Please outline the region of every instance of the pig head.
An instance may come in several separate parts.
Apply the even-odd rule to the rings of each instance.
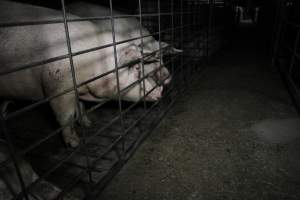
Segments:
[[[162,41],[160,46],[159,42],[154,39],[146,28],[140,26],[140,22],[136,18],[130,17],[125,18],[118,18],[114,19],[114,28],[116,35],[116,43],[124,40],[137,39],[127,42],[127,43],[136,45],[143,54],[153,54],[153,56],[146,59],[144,65],[144,69],[146,74],[156,71],[152,76],[152,77],[158,84],[162,84],[166,85],[170,83],[172,78],[170,73],[168,69],[164,65],[163,60],[159,61],[160,57],[160,53],[165,54],[170,54],[179,53],[183,51],[174,48]],[[110,16],[110,10],[109,8],[90,3],[84,2],[75,2],[67,5],[67,9],[70,13],[75,14],[81,17],[89,17]],[[106,20],[98,20],[92,21],[103,31],[112,32],[111,19]],[[118,11],[113,10],[113,15],[123,15],[125,14]],[[148,36],[143,38],[143,45],[141,45],[141,32],[143,36]],[[160,52],[159,51],[161,46],[164,49]],[[159,68],[161,70],[155,70]]]

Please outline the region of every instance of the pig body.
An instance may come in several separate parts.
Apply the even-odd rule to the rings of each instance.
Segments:
[[[49,24],[0,28],[0,60],[1,64],[0,69],[0,73],[9,71],[23,65],[48,59],[59,56],[68,54],[64,24],[60,23]],[[39,100],[55,95],[73,87],[73,83],[70,66],[69,59],[65,58],[57,61],[27,69],[3,75],[1,75],[0,82],[0,97],[11,99],[16,99]],[[115,68],[114,52],[113,47],[106,48],[84,54],[77,55],[73,57],[76,81],[79,84],[85,81],[98,76]],[[112,36],[111,32],[102,31],[96,26],[90,22],[74,22],[68,24],[71,43],[72,52],[78,52],[98,46],[112,43]],[[27,21],[51,19],[61,19],[61,12],[54,10],[41,7],[6,1],[0,1],[0,22],[5,23],[22,20]],[[104,77],[83,85],[77,89],[80,100],[99,101],[103,98],[117,99],[117,84],[115,74],[112,73]],[[69,122],[75,116],[76,100],[74,90],[51,100],[50,104],[58,121],[62,126]],[[137,46],[133,44],[123,44],[117,46],[117,61],[119,66],[124,64],[141,56]],[[120,91],[128,86],[139,78],[140,71],[140,67],[137,63],[136,65],[120,69],[119,72]],[[79,143],[79,139],[73,127],[69,126],[63,129],[63,136],[66,143],[75,148]],[[122,95],[122,99],[130,101],[138,101],[142,96],[142,83],[135,85],[127,92]],[[145,100],[154,101],[161,97],[162,87],[158,87]],[[155,85],[154,81],[150,78],[146,78],[145,83],[146,91],[150,91]],[[69,17],[78,18],[76,15],[68,15]]]

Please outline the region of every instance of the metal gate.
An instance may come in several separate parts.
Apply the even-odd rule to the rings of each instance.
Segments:
[[[47,64],[64,59],[69,60],[73,83],[73,87],[54,95],[35,102],[21,101],[7,101],[2,104],[3,111],[0,116],[2,138],[0,142],[3,149],[1,153],[1,174],[3,183],[7,184],[8,194],[1,193],[3,199],[57,199],[94,199],[108,182],[120,169],[127,161],[145,138],[156,126],[172,106],[177,98],[184,93],[192,79],[203,67],[206,60],[221,46],[222,40],[221,36],[226,24],[223,19],[225,7],[224,1],[218,0],[193,0],[185,1],[181,0],[155,1],[138,0],[137,10],[135,14],[113,15],[114,2],[112,0],[106,1],[110,7],[110,16],[69,18],[64,0],[57,0],[57,4],[61,9],[62,17],[58,19],[47,19],[32,21],[14,21],[6,23],[0,23],[0,29],[6,29],[25,26],[38,26],[46,24],[56,24],[60,23],[64,25],[66,44],[69,53],[55,57],[20,66],[12,70],[0,70],[0,77],[37,67],[42,67]],[[120,90],[118,73],[120,69],[128,67],[129,63],[120,67],[116,62],[114,70],[100,75],[90,80],[86,80],[82,83],[76,82],[76,71],[73,60],[76,56],[88,54],[103,48],[114,47],[114,56],[116,60],[116,46],[134,40],[139,40],[143,45],[143,40],[151,35],[161,44],[162,40],[177,48],[182,49],[182,53],[163,57],[159,56],[160,67],[155,70],[160,71],[164,67],[168,68],[172,77],[170,85],[166,87],[162,98],[153,103],[148,103],[145,99],[155,88],[160,87],[159,83],[148,93],[143,86],[143,97],[134,103],[122,102],[122,94],[136,84],[143,84],[148,75],[144,74],[144,66],[148,55],[144,55],[140,58],[131,61],[130,63],[141,63],[142,69],[142,76],[136,81],[124,89]],[[151,31],[150,35],[142,35],[142,30],[140,37],[124,41],[114,42],[105,46],[99,46],[79,52],[72,51],[71,40],[68,29],[70,24],[84,21],[111,20],[112,35],[115,39],[114,20],[121,18],[138,18],[141,30],[142,25]],[[104,77],[110,74],[115,74],[117,82],[118,94],[118,100],[105,99],[99,103],[87,103],[85,112],[80,108],[78,89],[83,85]],[[78,114],[66,124],[59,127],[48,105],[54,98],[71,93],[75,95]],[[61,141],[60,134],[63,129],[70,126],[74,128],[79,132],[81,142],[77,148],[68,148]],[[94,125],[89,128],[84,128],[76,124],[86,116],[93,119]],[[50,190],[54,190],[55,195],[44,197],[47,189],[50,185]],[[160,45],[159,50],[151,54],[160,53],[164,48]],[[298,62],[294,53],[294,63]],[[299,28],[297,37],[299,40]]]
[[[274,38],[273,57],[272,62],[274,66],[278,66],[283,76],[286,81],[295,102],[299,110],[300,107],[300,41],[300,17],[299,13],[300,5],[299,1],[289,0],[280,0],[276,2],[278,3],[277,8],[276,26],[274,32]]]

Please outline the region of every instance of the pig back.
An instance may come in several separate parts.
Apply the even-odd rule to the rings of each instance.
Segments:
[[[130,17],[126,18],[115,18],[114,21],[114,27],[116,34],[116,41],[126,40],[131,38],[140,37],[139,22],[137,18]],[[71,13],[77,15],[81,17],[99,17],[110,16],[110,10],[109,8],[94,4],[85,2],[77,2],[67,5],[67,10]],[[92,21],[97,24],[102,31],[110,32],[112,31],[111,20],[109,19],[105,19],[101,20],[98,20]],[[114,10],[113,11],[113,15],[125,15],[127,14]],[[142,29],[144,35],[148,35],[149,33],[146,29]]]
[[[159,48],[158,42],[151,36],[149,31],[144,27],[140,27],[140,22],[138,18],[134,17],[127,17],[123,18],[114,18],[114,26],[116,42],[118,42],[135,38],[141,37],[141,30],[143,36],[148,36],[143,38],[143,45],[144,51],[152,52],[158,50]],[[99,17],[110,16],[110,9],[96,4],[84,2],[75,2],[67,5],[67,10],[71,13],[77,15],[81,17]],[[94,20],[93,23],[95,23],[102,32],[112,32],[111,19],[104,19],[102,20]],[[142,40],[136,39],[127,43],[134,44],[140,46]],[[125,15],[127,14],[114,10],[113,11],[113,15]]]

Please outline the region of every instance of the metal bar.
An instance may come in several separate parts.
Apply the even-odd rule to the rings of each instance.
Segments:
[[[161,67],[159,67],[161,70],[162,62],[162,57],[163,55],[161,49],[162,51],[161,40],[161,17],[160,13],[161,11],[161,7],[160,3],[161,4],[160,0],[157,0],[157,5],[158,3],[157,7],[158,11],[157,9],[158,15],[158,24],[159,40],[159,65]],[[161,76],[161,71],[160,69],[158,73],[160,74],[160,78]]]
[[[181,69],[181,77],[183,84],[183,88],[181,89],[184,89],[185,81],[184,77],[183,60],[183,55],[181,55],[180,58],[180,65],[182,66]],[[180,18],[180,26],[183,26],[183,12],[182,14],[183,8],[183,0],[180,0],[180,9],[181,13]],[[180,29],[180,45],[182,49],[183,47],[183,29]]]
[[[23,177],[21,173],[20,167],[16,157],[16,152],[13,145],[7,129],[6,123],[2,115],[2,113],[0,113],[0,123],[1,131],[6,141],[7,146],[9,151],[9,154],[13,163],[14,169],[15,167],[16,172],[21,188],[21,193],[19,193],[23,198],[24,196],[26,200],[30,200],[29,199],[25,184]]]
[[[280,40],[282,33],[283,19],[282,21],[283,16],[283,12],[282,9],[284,4],[284,0],[279,0],[278,7],[279,7],[277,13],[278,11],[277,16],[278,19],[276,32],[275,39],[275,43],[272,57],[272,61],[271,65],[274,66],[276,61],[279,48],[280,44]]]
[[[74,66],[72,54],[72,50],[69,32],[67,18],[65,7],[65,3],[64,0],[61,0],[62,9],[64,24],[65,31],[67,44],[68,49],[69,59],[71,70],[72,79],[73,85],[73,90],[75,94],[76,108],[77,106],[76,119],[77,117],[80,122],[82,119],[81,106],[80,106],[78,90],[76,78],[75,68]],[[87,170],[89,175],[89,180],[91,184],[92,182],[92,177],[90,169],[89,171],[90,163],[89,159],[86,155]],[[85,138],[84,136],[81,140],[81,144],[78,145],[84,145],[85,143]],[[69,125],[71,126],[73,130],[73,124]]]
[[[143,34],[142,27],[143,29],[142,22],[142,7],[141,0],[138,1],[139,6],[138,4],[139,10],[139,25],[140,25],[139,27],[141,39],[140,38],[141,42],[141,54],[143,55],[144,51],[144,47]],[[143,56],[142,56],[141,60],[142,68],[142,75],[144,78],[145,74],[144,65],[144,61]],[[145,80],[143,80],[143,95],[144,97],[146,93]],[[147,108],[145,98],[143,102],[144,106],[145,111]]]
[[[300,54],[296,52],[294,52],[294,50],[290,47],[287,45],[283,43],[280,43],[279,47],[280,46],[284,48],[290,52],[292,55],[294,53],[295,58],[299,60],[300,60]]]
[[[64,23],[65,22],[61,19],[54,19],[52,20],[44,20],[30,21],[16,22],[14,21],[10,22],[0,23],[0,28],[14,27],[21,26],[43,25],[50,24]],[[95,16],[97,17],[89,17],[71,18],[66,21],[69,22],[76,22],[87,21],[102,20],[106,20],[111,19],[111,16]],[[112,16],[112,17],[116,19],[125,18],[131,18],[129,17],[137,18],[140,16],[138,15],[116,15]],[[157,13],[145,13],[141,15],[144,17],[153,17],[157,16]],[[164,12],[166,13],[161,13],[161,15],[168,16],[166,15],[171,15],[171,13]],[[179,12],[173,13],[177,15],[182,14]],[[189,14],[186,12],[184,12],[184,14]]]
[[[77,87],[76,75],[74,66],[72,54],[72,50],[70,38],[69,33],[67,21],[66,19],[67,19],[65,8],[65,4],[64,0],[61,0],[62,10],[63,15],[64,23],[65,32],[67,45],[68,51],[68,56],[70,64],[72,78],[73,86],[73,90],[75,94],[76,104],[78,111],[79,117],[79,121],[82,117],[81,116],[79,98]]]
[[[119,109],[119,113],[121,125],[122,131],[124,134],[124,122],[123,118],[121,97],[120,90],[120,85],[118,69],[118,63],[117,52],[116,45],[115,45],[114,46],[114,56],[116,80],[117,86],[118,103]],[[112,33],[113,41],[114,45],[115,43],[116,41],[115,37],[114,22],[113,13],[113,9],[112,0],[109,0],[110,7],[111,23]],[[122,147],[124,147],[124,143],[122,143]]]
[[[189,87],[190,83],[189,78],[191,71],[192,66],[190,65],[185,71],[185,77],[186,83],[186,87]],[[190,12],[191,4],[194,2],[189,2],[191,3],[187,3],[186,7],[187,6],[186,10],[187,8],[188,12]],[[187,33],[186,34],[189,39],[191,35],[191,28],[189,29],[187,29]],[[189,22],[191,21],[191,15],[187,15],[186,17]],[[193,22],[192,23],[194,26]],[[194,43],[193,45],[195,45]]]
[[[175,45],[174,44],[174,25],[175,27],[174,20],[174,0],[171,0],[171,26],[172,30],[171,35],[171,44],[174,48]],[[174,73],[174,61],[172,58],[171,63],[171,73]],[[174,81],[172,81],[172,86],[174,86]]]
[[[293,49],[292,56],[290,63],[289,70],[289,77],[292,73],[293,69],[295,61],[295,60],[297,53],[297,49],[299,44],[300,36],[300,28],[299,30],[298,28],[297,33]]]

